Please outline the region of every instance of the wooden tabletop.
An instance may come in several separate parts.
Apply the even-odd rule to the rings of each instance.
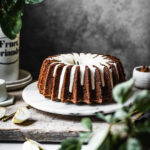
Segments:
[[[66,138],[69,137],[76,137],[78,132],[81,131],[86,131],[86,129],[81,126],[80,122],[82,118],[83,117],[67,116],[52,114],[40,111],[33,108],[30,109],[31,113],[31,118],[23,124],[21,125],[17,125],[12,123],[12,119],[9,120],[5,122],[1,121],[0,122],[0,141],[24,141],[26,137],[40,142],[60,142]],[[22,90],[19,91],[12,92],[8,92],[15,96],[15,101],[14,105],[8,106],[7,109],[7,115],[8,115],[16,111],[19,106],[24,106],[27,104],[23,101],[22,96]],[[107,125],[107,123],[101,122],[94,117],[91,117],[93,124],[93,128],[95,132],[98,128],[103,129],[103,127]]]

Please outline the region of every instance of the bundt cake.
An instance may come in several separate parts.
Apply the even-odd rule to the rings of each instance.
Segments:
[[[71,102],[76,103],[83,102],[89,104],[94,103],[92,102],[100,103],[108,101],[112,101],[112,88],[117,84],[125,80],[125,76],[123,68],[121,63],[119,59],[115,57],[107,55],[103,55],[87,53],[88,54],[80,53],[73,53],[71,54],[62,54],[54,56],[51,56],[45,59],[42,65],[38,81],[38,88],[40,93],[46,97],[56,101],[61,99],[61,102]]]

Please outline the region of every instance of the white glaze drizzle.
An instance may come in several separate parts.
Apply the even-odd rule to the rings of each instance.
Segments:
[[[105,86],[104,75],[104,70],[102,70],[100,71],[101,75],[101,79],[102,85],[104,87]]]
[[[95,72],[96,68],[92,66],[95,66],[100,70],[102,86],[104,87],[105,85],[104,72],[104,68],[105,66],[108,67],[110,74],[110,79],[111,85],[113,88],[113,84],[112,69],[110,68],[110,64],[113,64],[114,65],[116,69],[116,72],[118,75],[119,78],[119,75],[116,63],[110,61],[112,61],[112,60],[106,56],[102,55],[93,54],[89,53],[85,54],[83,53],[77,54],[79,53],[74,53],[72,54],[66,54],[58,55],[54,57],[48,58],[46,59],[53,60],[58,60],[58,62],[53,62],[56,63],[62,63],[66,64],[66,65],[63,69],[60,77],[59,92],[58,97],[60,100],[61,94],[61,89],[63,84],[63,80],[66,69],[67,66],[70,65],[74,65],[71,70],[70,78],[69,91],[70,92],[72,92],[74,79],[75,71],[77,66],[80,66],[80,83],[83,87],[84,81],[85,68],[87,65],[90,70],[91,76],[91,84],[93,91],[95,88]],[[59,65],[56,65],[54,71],[53,76],[55,76],[57,69]],[[51,64],[53,64],[52,62]]]
[[[49,65],[52,65],[58,62],[53,62]]]
[[[57,64],[54,68],[53,76],[54,78],[58,67],[60,64]]]
[[[115,63],[112,64],[115,66],[116,72],[118,76],[119,79],[119,74],[117,66],[117,64]]]
[[[95,88],[95,72],[96,68],[92,66],[88,66],[90,70],[91,80],[92,90],[96,89]]]
[[[67,65],[63,67],[60,77],[60,80],[58,94],[58,99],[61,99],[61,93],[64,79],[64,74],[65,76],[66,69],[68,66]]]
[[[73,86],[75,73],[76,69],[77,66],[75,64],[71,69],[70,78],[69,91],[70,92],[72,93]]]
[[[84,81],[84,76],[85,70],[85,66],[81,65],[80,66],[80,83],[83,87]]]

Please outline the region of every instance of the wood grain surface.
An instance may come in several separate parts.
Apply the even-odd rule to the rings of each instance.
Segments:
[[[26,137],[41,142],[59,142],[69,137],[76,137],[78,132],[81,131],[86,131],[86,129],[81,126],[80,122],[82,118],[83,117],[75,117],[59,115],[52,114],[40,111],[33,108],[30,108],[31,114],[31,118],[27,121],[21,125],[16,125],[12,123],[12,119],[9,120],[5,122],[1,121],[0,122],[0,141],[24,141]],[[17,91],[13,92],[10,92],[10,94],[15,95],[15,104],[7,107],[7,112],[6,116],[16,111],[19,106],[26,106],[22,98],[22,91]],[[106,123],[102,122],[101,122],[94,117],[92,117],[94,131],[96,131],[98,128],[103,129],[103,127],[107,125]]]

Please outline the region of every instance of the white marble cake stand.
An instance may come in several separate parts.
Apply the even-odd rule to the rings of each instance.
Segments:
[[[39,93],[37,86],[37,82],[34,82],[26,87],[23,92],[22,96],[25,102],[31,106],[39,110],[55,114],[67,115],[76,116],[90,116],[94,115],[98,112],[103,112],[104,114],[109,113],[110,113],[114,112],[122,107],[122,105],[113,103],[109,104],[103,104],[99,105],[97,104],[91,105],[83,104],[79,104],[65,103],[53,101],[49,99],[44,97],[44,96]],[[129,100],[125,105],[130,105],[132,101],[133,100]]]

